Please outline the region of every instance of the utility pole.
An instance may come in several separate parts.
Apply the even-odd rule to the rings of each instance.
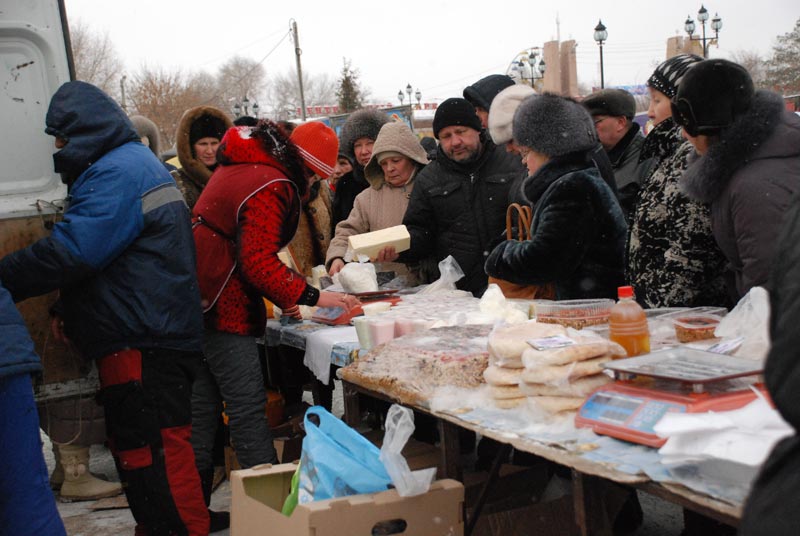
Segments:
[[[121,107],[126,114],[127,114],[127,107],[125,91],[125,83],[127,76],[123,74],[120,80],[121,96]]]
[[[295,47],[296,60],[298,80],[298,84],[300,96],[301,112],[301,116],[304,122],[306,119],[306,109],[304,95],[303,81],[302,77],[301,58],[302,51],[300,47],[296,21],[292,20],[292,30]]]

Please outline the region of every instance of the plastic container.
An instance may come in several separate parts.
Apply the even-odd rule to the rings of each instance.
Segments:
[[[609,321],[609,316],[615,301],[608,299],[586,299],[582,300],[548,301],[542,300],[534,302],[536,321],[543,323],[553,323],[576,329],[581,329],[588,326],[603,324]]]
[[[673,323],[678,341],[684,343],[702,340],[711,339],[715,337],[714,332],[722,318],[718,315],[706,313],[689,313],[674,317]]]
[[[629,286],[618,287],[619,301],[611,308],[609,320],[609,338],[622,346],[626,351],[629,358],[650,352],[650,338],[647,317],[644,310],[633,298],[633,288]]]
[[[368,324],[371,343],[373,348],[379,345],[394,339],[395,335],[395,321],[392,319],[376,318],[378,319],[370,319]]]
[[[360,348],[366,351],[370,350],[372,346],[372,342],[369,327],[369,319],[364,316],[353,317],[353,324],[356,330]]]

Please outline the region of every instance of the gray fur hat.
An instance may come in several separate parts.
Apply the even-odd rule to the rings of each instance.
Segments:
[[[488,122],[488,130],[493,142],[497,145],[501,145],[505,144],[513,139],[512,125],[515,112],[523,100],[527,97],[536,93],[530,86],[522,84],[515,84],[502,90],[493,100],[489,111]]]
[[[522,102],[514,115],[513,126],[513,135],[518,144],[550,157],[554,157],[576,152],[589,150],[597,145],[596,130],[592,119],[587,110],[578,103],[570,99],[547,93],[540,95],[531,95]]]
[[[384,112],[372,109],[361,109],[351,114],[343,125],[339,136],[340,142],[340,151],[349,157],[355,163],[354,145],[357,140],[365,137],[372,140],[376,140],[382,126],[390,120],[389,116]]]
[[[129,117],[139,137],[147,139],[147,144],[151,151],[160,159],[160,138],[158,128],[155,123],[146,117],[141,115],[136,115]]]

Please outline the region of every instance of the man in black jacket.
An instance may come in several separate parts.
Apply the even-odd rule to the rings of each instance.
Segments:
[[[411,236],[411,248],[400,256],[401,262],[417,261],[433,254],[439,261],[452,254],[466,276],[458,282],[458,287],[480,297],[487,287],[488,279],[483,268],[487,256],[504,230],[509,189],[513,181],[523,169],[517,156],[493,144],[483,131],[474,107],[466,99],[450,98],[439,105],[433,120],[434,136],[439,140],[438,157],[422,170],[418,176],[403,222]]]
[[[636,201],[639,188],[651,167],[651,158],[640,162],[639,157],[644,139],[639,125],[633,121],[636,109],[635,100],[629,92],[621,89],[605,89],[594,92],[581,102],[592,116],[599,140],[609,157],[613,171],[620,204],[626,219],[629,222]]]

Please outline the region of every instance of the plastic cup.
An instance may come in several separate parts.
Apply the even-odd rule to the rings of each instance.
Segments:
[[[395,335],[395,321],[392,319],[371,319],[369,322],[369,330],[372,347],[374,347],[389,341],[393,339]]]
[[[395,337],[399,337],[414,332],[414,320],[409,318],[397,318],[395,321]]]
[[[353,323],[357,334],[360,347],[366,351],[370,350],[372,346],[372,341],[369,326],[369,320],[363,316],[353,317]]]

